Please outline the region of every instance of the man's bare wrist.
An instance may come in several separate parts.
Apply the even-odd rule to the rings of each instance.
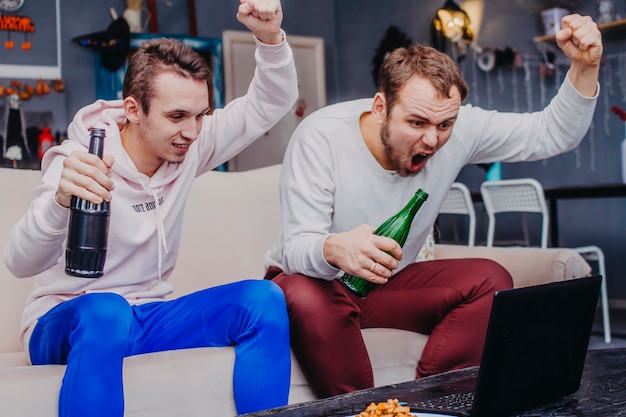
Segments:
[[[280,44],[285,41],[285,36],[283,31],[281,30],[273,36],[269,37],[270,36],[266,36],[262,38],[257,36],[257,39],[262,43],[269,45],[276,45]]]

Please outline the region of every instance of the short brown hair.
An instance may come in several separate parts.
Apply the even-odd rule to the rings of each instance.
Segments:
[[[429,80],[442,97],[449,97],[451,88],[456,85],[460,93],[462,102],[466,97],[468,89],[462,73],[457,63],[444,53],[434,48],[423,45],[410,45],[412,46],[398,48],[391,52],[389,56],[385,59],[381,67],[378,80],[378,91],[384,94],[389,110],[393,107],[398,93],[411,78],[415,76]]]
[[[156,38],[144,42],[135,54],[131,58],[125,75],[122,92],[124,98],[131,96],[135,98],[145,113],[149,112],[150,104],[154,91],[153,81],[161,72],[170,71],[187,78],[206,81],[208,90],[210,88],[212,73],[204,58],[190,47],[177,40],[169,38]]]

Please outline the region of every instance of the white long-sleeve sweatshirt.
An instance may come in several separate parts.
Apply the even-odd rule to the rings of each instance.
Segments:
[[[152,178],[140,173],[122,146],[119,127],[126,121],[121,101],[98,101],[78,111],[68,130],[69,139],[47,152],[42,162],[42,181],[26,214],[13,228],[4,253],[4,260],[9,270],[18,278],[34,277],[33,291],[28,297],[21,324],[21,337],[38,318],[55,305],[85,293],[98,292],[113,292],[122,295],[133,305],[161,299],[173,291],[167,280],[176,263],[186,199],[195,178],[227,161],[267,131],[291,109],[298,96],[297,77],[292,51],[287,42],[277,45],[266,45],[257,41],[256,59],[257,67],[247,94],[214,111],[212,115],[205,116],[200,134],[189,150],[184,161],[179,164],[163,163]],[[116,161],[110,170],[115,187],[112,194],[107,253],[103,277],[95,279],[73,277],[65,273],[65,250],[69,216],[69,209],[59,205],[54,198],[60,178],[64,159],[75,150],[87,151],[89,144],[89,129],[97,122],[107,124],[104,153],[113,155]]]
[[[298,273],[326,280],[342,277],[343,272],[326,262],[323,253],[324,240],[331,234],[348,231],[362,224],[377,227],[403,207],[420,187],[430,194],[412,223],[397,272],[415,260],[435,220],[447,192],[463,167],[468,164],[540,160],[574,149],[580,142],[589,128],[598,96],[590,98],[579,95],[567,76],[558,93],[543,111],[525,114],[489,111],[468,105],[462,105],[450,140],[435,154],[415,177],[400,177],[395,171],[383,169],[372,155],[361,136],[359,121],[361,115],[371,109],[372,99],[363,99],[336,104],[317,111],[301,122],[293,134],[285,155],[280,182],[282,224],[279,236],[266,255],[265,265],[278,267],[289,274]]]

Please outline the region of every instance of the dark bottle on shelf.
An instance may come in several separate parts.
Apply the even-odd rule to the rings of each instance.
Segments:
[[[72,195],[70,207],[70,213],[66,253],[66,265],[65,270],[68,275],[86,278],[98,278],[102,276],[106,256],[110,211],[110,203],[105,201],[97,204]],[[91,128],[89,152],[102,158],[105,134],[104,128]]]
[[[391,238],[393,239],[402,247],[406,241],[413,220],[416,214],[428,197],[428,194],[421,187],[402,210],[387,220],[374,231],[374,234]],[[351,291],[355,294],[361,297],[365,297],[377,284],[371,282],[356,276],[345,273],[339,280]]]

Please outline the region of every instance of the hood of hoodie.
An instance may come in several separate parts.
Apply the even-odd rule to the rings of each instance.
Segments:
[[[85,107],[78,111],[68,127],[68,139],[60,146],[52,148],[55,152],[50,152],[50,156],[46,154],[42,162],[42,169],[46,168],[56,152],[68,155],[75,150],[84,150],[89,147],[90,139],[90,129],[97,124],[105,128],[106,136],[104,140],[104,154],[111,154],[115,160],[111,170],[128,181],[139,185],[143,188],[157,189],[171,182],[181,174],[183,163],[173,164],[166,162],[162,164],[152,177],[148,177],[138,171],[134,163],[122,144],[120,132],[126,122],[126,117],[123,107],[123,100],[108,101],[104,100],[99,100]]]

